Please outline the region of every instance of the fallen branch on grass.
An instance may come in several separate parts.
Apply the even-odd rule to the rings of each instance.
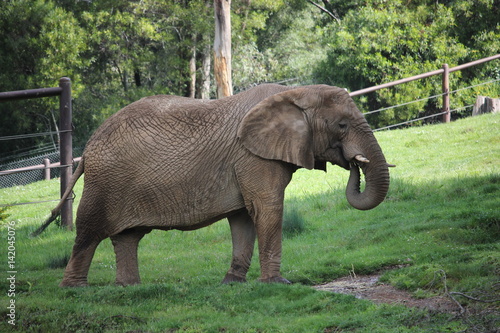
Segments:
[[[468,295],[460,292],[449,292],[449,294],[457,295],[462,296],[469,299],[479,302],[486,303],[491,303],[500,302],[500,299],[495,299],[489,300],[481,299],[474,297]]]

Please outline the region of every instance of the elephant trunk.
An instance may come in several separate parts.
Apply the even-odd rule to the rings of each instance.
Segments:
[[[378,144],[374,144],[369,151],[374,152],[366,157],[361,157],[357,159],[361,162],[351,162],[350,175],[346,189],[346,196],[349,203],[355,208],[361,210],[368,210],[376,207],[384,200],[389,188],[390,177],[389,176],[388,165],[382,152]],[[365,176],[365,188],[363,192],[360,191],[360,168],[360,164]]]

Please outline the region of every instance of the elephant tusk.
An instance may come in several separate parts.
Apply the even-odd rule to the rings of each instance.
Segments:
[[[368,163],[370,162],[367,158],[362,155],[356,155],[355,158],[358,161],[364,163]]]
[[[395,164],[391,164],[387,163],[387,166],[390,167],[396,167],[396,165]]]

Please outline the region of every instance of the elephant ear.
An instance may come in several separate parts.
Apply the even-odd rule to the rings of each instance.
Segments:
[[[280,160],[309,169],[313,169],[315,164],[312,146],[313,142],[312,132],[303,109],[307,109],[308,97],[305,89],[299,88],[276,94],[265,99],[249,110],[243,119],[238,129],[238,136],[243,145],[252,153],[266,159]]]

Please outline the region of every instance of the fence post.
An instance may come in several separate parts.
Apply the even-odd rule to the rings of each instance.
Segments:
[[[50,160],[48,158],[44,158],[43,161],[43,165],[46,167],[43,170],[44,180],[50,180],[51,178],[51,171],[49,167],[50,163]]]
[[[448,64],[444,64],[443,67],[442,85],[443,97],[443,112],[444,112],[442,120],[443,122],[448,123],[450,122],[450,107],[449,86],[449,69]]]
[[[72,175],[72,166],[73,162],[72,149],[72,112],[71,89],[71,79],[64,77],[59,80],[59,87],[62,88],[60,99],[60,154],[61,174],[61,179],[60,188],[61,196],[63,195],[68,185]],[[72,206],[73,200],[70,196],[64,203],[61,210],[61,226],[69,230],[73,230]]]

